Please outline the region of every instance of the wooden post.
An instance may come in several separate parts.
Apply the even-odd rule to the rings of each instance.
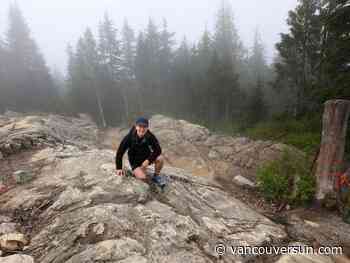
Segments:
[[[317,183],[316,196],[316,201],[320,202],[325,199],[326,195],[336,193],[337,174],[339,174],[339,164],[343,164],[343,162],[347,125],[350,109],[350,100],[330,100],[325,103],[325,107],[323,117],[323,126],[320,150],[317,160],[317,166],[315,175]]]

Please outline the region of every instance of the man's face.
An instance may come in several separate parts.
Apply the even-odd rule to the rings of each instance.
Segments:
[[[139,137],[143,137],[147,131],[148,129],[149,128],[143,125],[136,125],[136,128],[137,134]]]

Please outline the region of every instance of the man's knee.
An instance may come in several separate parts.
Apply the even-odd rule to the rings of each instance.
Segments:
[[[142,180],[146,179],[146,173],[142,168],[138,167],[139,168],[136,168],[133,172],[136,178],[140,179],[144,179]]]

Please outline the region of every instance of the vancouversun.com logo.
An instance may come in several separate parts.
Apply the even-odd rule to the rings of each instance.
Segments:
[[[299,254],[309,254],[330,255],[339,255],[343,254],[343,248],[339,246],[330,247],[328,246],[322,246],[318,248],[313,248],[312,246],[300,245],[278,246],[233,246],[227,245],[223,243],[218,243],[215,247],[215,253],[220,256],[223,256],[227,254],[243,256],[251,255],[255,256],[264,255],[283,255],[290,254],[288,255]]]

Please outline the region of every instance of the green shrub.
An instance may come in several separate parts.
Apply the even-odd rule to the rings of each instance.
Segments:
[[[306,132],[307,133],[295,134],[291,134],[287,135],[284,139],[282,139],[283,142],[289,145],[291,145],[309,154],[315,152],[318,147],[320,143],[321,139],[320,133],[316,133]]]
[[[303,204],[307,203],[312,200],[313,196],[314,198],[316,188],[316,184],[315,177],[310,174],[305,173],[307,174],[302,175],[296,183],[296,191],[295,195],[292,199],[291,201],[298,204]]]
[[[289,202],[295,204],[303,204],[311,200],[313,197],[315,189],[315,181],[313,177],[310,173],[310,167],[309,163],[305,157],[295,153],[285,150],[280,159],[271,161],[258,168],[257,173],[257,180],[259,188],[262,193],[267,200],[281,202]]]
[[[266,199],[270,201],[279,200],[283,200],[287,198],[288,181],[288,177],[283,175],[281,172],[280,165],[276,162],[272,162],[265,165],[257,170],[257,179],[258,185],[263,194]]]
[[[285,120],[274,120],[267,122],[259,123],[255,126],[246,130],[245,134],[254,139],[271,140],[275,140],[286,144],[291,145],[309,154],[314,153],[317,149],[320,143],[321,137],[321,130],[318,129],[317,124],[317,119],[309,119],[301,120],[287,119]]]

